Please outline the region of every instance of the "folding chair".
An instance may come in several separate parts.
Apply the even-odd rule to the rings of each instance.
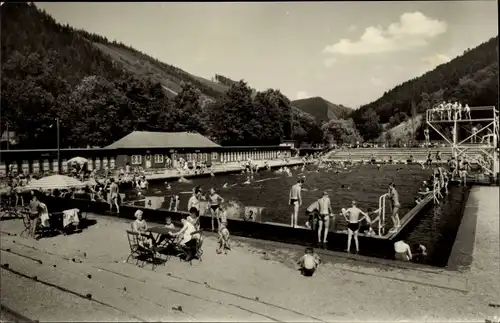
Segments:
[[[156,256],[165,248],[160,248],[153,246],[148,246],[144,244],[145,240],[150,238],[151,236],[140,233],[127,230],[126,231],[130,249],[130,254],[125,262],[129,262],[130,258],[136,259],[136,266],[139,266],[139,262],[143,265],[139,267],[144,267],[144,263],[148,262],[152,263],[152,271],[159,265],[164,263],[166,261]]]
[[[26,233],[27,237],[31,231],[31,225],[30,214],[28,211],[22,210],[24,211],[20,211],[21,216],[22,216],[24,226],[24,230],[20,233],[20,236],[24,236],[22,235]],[[48,235],[48,233],[52,233],[53,232],[53,228],[49,227],[48,228],[43,226],[41,222],[42,221],[37,221],[37,227],[35,231],[35,237],[33,237],[37,240]]]
[[[193,256],[188,260],[187,260],[192,266],[192,261],[193,259],[197,259],[201,262],[202,260],[203,250],[201,249],[203,242],[202,230],[198,230],[191,233],[191,236],[198,234],[199,234],[199,238],[196,239],[192,239],[197,243],[193,246],[186,247],[188,246],[186,246],[181,249],[181,253],[178,255],[180,260],[180,261],[188,259],[189,255],[192,254]]]
[[[25,212],[22,213],[22,217],[24,228],[24,229],[20,234],[21,238],[25,232],[28,236],[29,235],[31,227],[31,223],[29,217],[29,213]]]

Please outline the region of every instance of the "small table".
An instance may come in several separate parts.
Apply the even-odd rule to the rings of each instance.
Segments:
[[[176,228],[169,228],[162,226],[155,226],[157,227],[148,228],[148,230],[147,231],[151,233],[156,235],[156,237],[154,237],[155,243],[157,245],[162,241],[160,240],[166,239],[168,243],[169,242],[175,237],[170,236],[169,233],[173,233],[178,231],[178,229]]]

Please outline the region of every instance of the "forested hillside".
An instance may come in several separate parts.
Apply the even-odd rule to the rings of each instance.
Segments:
[[[475,48],[467,51],[462,55],[445,64],[441,65],[417,78],[409,80],[387,92],[379,99],[353,111],[351,115],[361,135],[366,139],[372,139],[378,137],[382,131],[380,124],[389,123],[393,127],[404,121],[410,116],[421,113],[434,104],[444,100],[457,101],[467,103],[471,106],[498,105],[498,37],[495,37]],[[415,106],[412,110],[412,100]]]
[[[320,124],[332,120],[340,119],[344,119],[353,111],[349,108],[341,105],[337,105],[330,102],[320,97],[314,97],[292,101],[293,106],[314,117],[316,121]]]
[[[321,130],[311,116],[291,107],[289,100],[277,90],[255,92],[243,81],[235,82],[229,86],[194,76],[176,67],[163,63],[120,43],[110,43],[106,38],[60,25],[46,13],[27,3],[6,3],[1,8],[1,52],[2,56],[1,75],[2,94],[1,98],[2,116],[0,125],[3,130],[8,123],[10,130],[19,134],[20,144],[15,148],[56,148],[55,118],[59,118],[61,147],[106,146],[134,130],[155,131],[196,131],[208,136],[222,144],[242,145],[279,144],[281,140],[291,136],[299,140],[318,142],[323,139]]]

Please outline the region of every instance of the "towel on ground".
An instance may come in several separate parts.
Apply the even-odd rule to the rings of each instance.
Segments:
[[[77,224],[79,223],[78,212],[79,214],[79,209],[75,208],[74,209],[70,209],[66,210],[63,211],[63,227],[65,227],[69,225],[70,224]]]

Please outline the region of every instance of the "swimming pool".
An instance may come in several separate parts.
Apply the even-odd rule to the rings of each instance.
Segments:
[[[289,189],[301,175],[305,177],[302,196],[303,200],[299,216],[299,224],[303,226],[307,219],[304,212],[309,205],[322,196],[323,191],[328,191],[331,200],[333,210],[336,214],[344,207],[349,207],[352,200],[356,200],[359,207],[363,210],[378,208],[378,200],[381,195],[387,193],[388,184],[394,181],[399,194],[402,207],[400,212],[401,216],[415,206],[414,199],[422,181],[428,179],[432,172],[431,170],[424,170],[418,165],[387,165],[379,167],[375,165],[361,165],[337,170],[318,169],[314,166],[309,166],[302,172],[300,168],[292,169],[292,176],[272,171],[262,171],[256,174],[250,184],[244,184],[247,179],[247,174],[228,174],[202,178],[193,178],[191,183],[170,182],[171,189],[167,191],[165,183],[152,183],[147,191],[138,196],[134,190],[124,191],[129,199],[139,199],[147,196],[166,197],[161,208],[168,208],[170,197],[178,194],[180,198],[180,210],[187,211],[187,202],[192,193],[193,188],[199,186],[205,194],[213,187],[224,199],[240,206],[241,214],[238,215],[242,218],[245,207],[255,207],[262,208],[262,221],[274,222],[286,224],[290,223]],[[344,220],[340,219],[338,225],[342,228]]]
[[[262,207],[262,222],[289,224],[291,211],[288,202],[289,189],[301,175],[305,177],[303,201],[299,216],[299,224],[303,225],[307,219],[304,212],[309,205],[321,196],[323,191],[327,191],[331,199],[333,211],[337,214],[342,207],[349,207],[352,200],[356,200],[359,207],[363,210],[378,208],[378,200],[381,195],[386,193],[388,184],[394,182],[399,193],[401,205],[400,218],[415,206],[414,198],[423,180],[427,180],[432,173],[430,169],[423,170],[420,165],[359,165],[354,167],[330,170],[318,169],[314,166],[309,166],[303,173],[300,168],[292,169],[292,176],[272,171],[262,171],[255,175],[250,184],[244,184],[247,179],[247,174],[226,174],[213,177],[193,178],[191,183],[170,182],[171,189],[167,190],[164,182],[151,184],[147,192],[142,192],[140,197],[133,189],[126,192],[133,200],[147,196],[166,197],[161,208],[168,208],[170,195],[180,195],[180,210],[187,211],[187,202],[192,193],[193,187],[200,186],[205,194],[213,187],[227,201],[240,205],[242,218],[245,207]],[[399,236],[410,244],[417,243],[426,245],[428,254],[425,263],[434,266],[446,266],[461,221],[463,202],[467,195],[467,188],[452,186],[449,193],[438,206],[432,203],[418,214]],[[346,223],[343,217],[336,217],[335,224],[330,226],[331,230],[346,230]],[[387,214],[386,220],[388,227],[392,225],[390,218]],[[343,245],[337,248],[343,250]]]

